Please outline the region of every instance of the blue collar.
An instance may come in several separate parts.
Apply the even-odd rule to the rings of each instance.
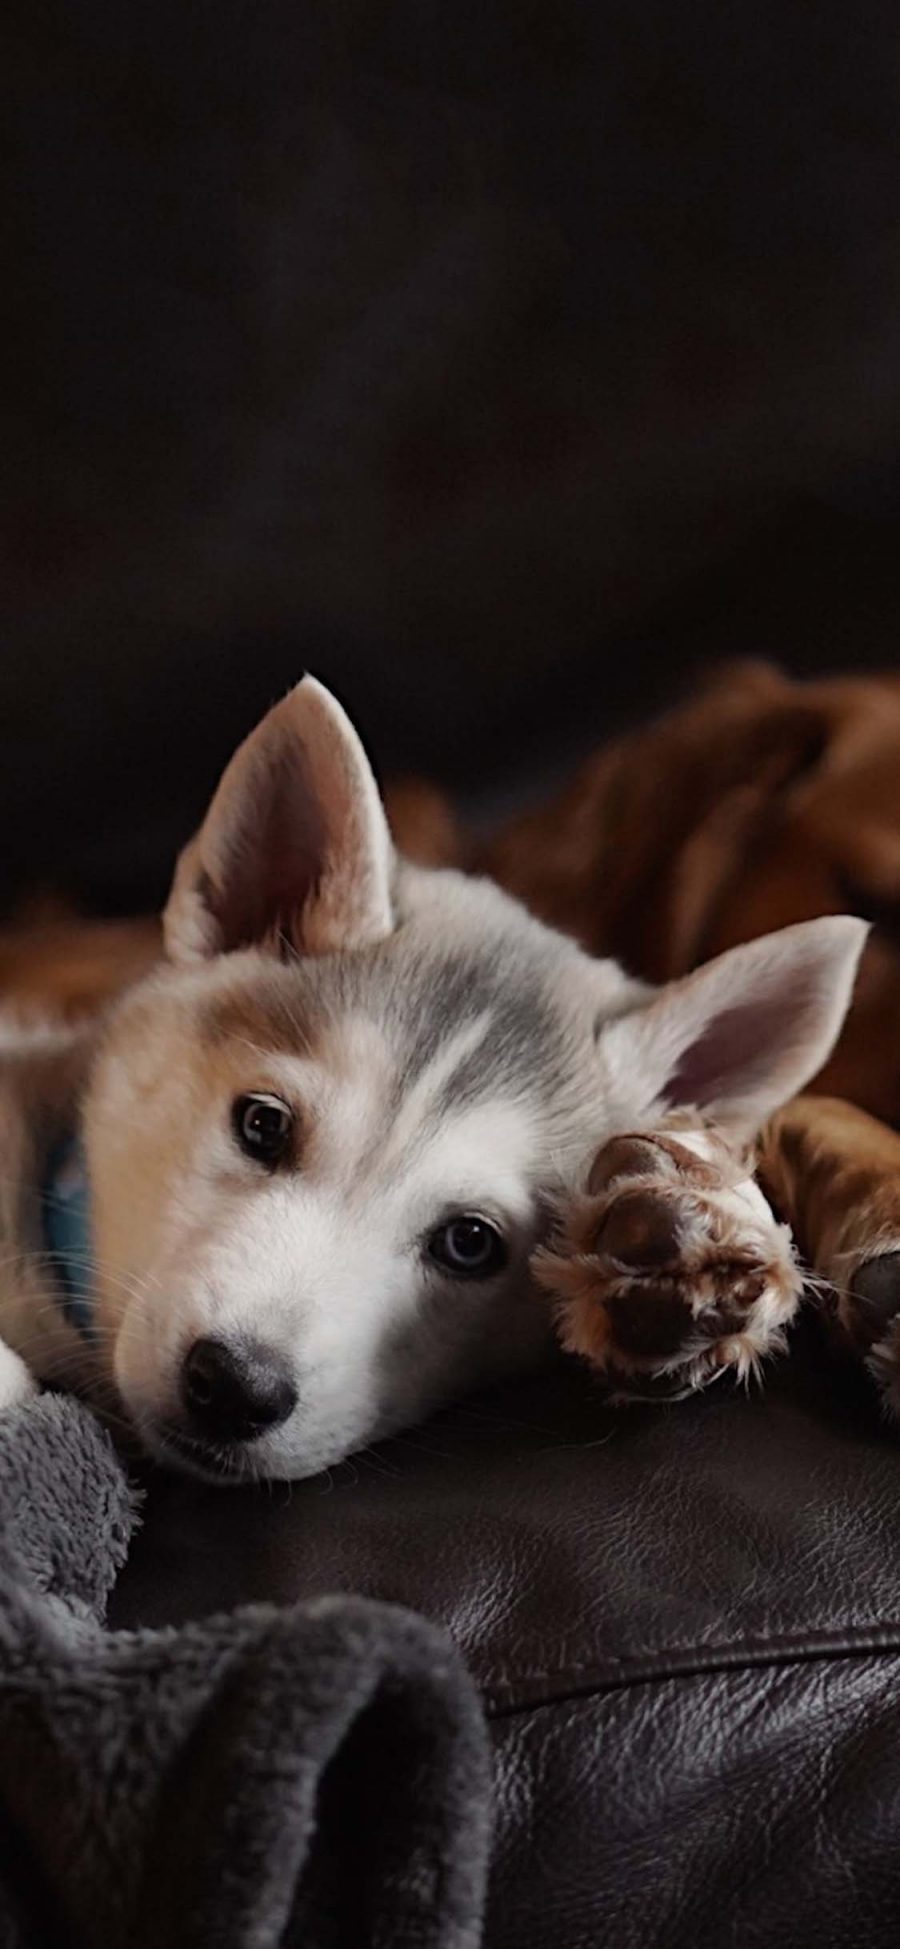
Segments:
[[[62,1312],[83,1337],[91,1338],[92,1329],[93,1267],[90,1238],[89,1186],[83,1151],[77,1137],[69,1137],[61,1142],[51,1154],[41,1192],[41,1208],[44,1248],[62,1288]]]

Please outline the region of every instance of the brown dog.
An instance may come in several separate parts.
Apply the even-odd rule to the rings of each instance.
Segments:
[[[691,702],[602,749],[555,801],[512,822],[469,862],[492,875],[546,921],[577,937],[588,950],[612,955],[638,976],[658,983],[681,975],[721,950],[792,922],[828,913],[855,912],[873,924],[851,1016],[817,1087],[897,1124],[900,1119],[900,680],[887,677],[796,684],[769,666],[754,664],[731,669]]]

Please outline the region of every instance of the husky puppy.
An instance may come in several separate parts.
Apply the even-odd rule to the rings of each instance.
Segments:
[[[0,1043],[0,1250],[0,1399],[14,1400],[40,1376],[114,1394],[149,1452],[215,1479],[306,1476],[425,1413],[452,1394],[538,1359],[553,1333],[552,1309],[531,1265],[567,1199],[584,1192],[598,1150],[619,1132],[653,1128],[673,1106],[692,1105],[742,1143],[822,1066],[845,1016],[865,927],[848,917],[818,919],[737,949],[658,993],[541,924],[490,883],[409,865],[395,854],[374,778],[357,735],[330,693],[307,677],[264,720],[229,763],[201,829],[180,858],[164,919],[165,959],[89,1033],[7,1022]],[[755,1319],[762,1351],[778,1320]]]

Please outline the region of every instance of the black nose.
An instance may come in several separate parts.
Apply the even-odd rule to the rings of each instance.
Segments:
[[[184,1359],[181,1380],[182,1401],[195,1431],[204,1438],[224,1443],[249,1440],[285,1422],[297,1403],[297,1394],[284,1361],[276,1354],[250,1342],[231,1343],[211,1337],[195,1340]]]

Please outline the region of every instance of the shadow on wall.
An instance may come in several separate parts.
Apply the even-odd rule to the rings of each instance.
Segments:
[[[6,358],[5,647],[0,677],[0,796],[6,898],[51,879],[108,908],[150,902],[229,748],[272,698],[309,664],[344,694],[385,766],[431,769],[486,805],[516,775],[545,774],[616,723],[666,696],[699,661],[735,651],[779,654],[798,668],[895,660],[900,400],[898,17],[886,0],[807,8],[801,0],[626,4],[461,0],[452,8],[270,5],[261,10],[86,0],[79,9],[31,10],[4,61],[15,111],[11,264],[13,331]]]

